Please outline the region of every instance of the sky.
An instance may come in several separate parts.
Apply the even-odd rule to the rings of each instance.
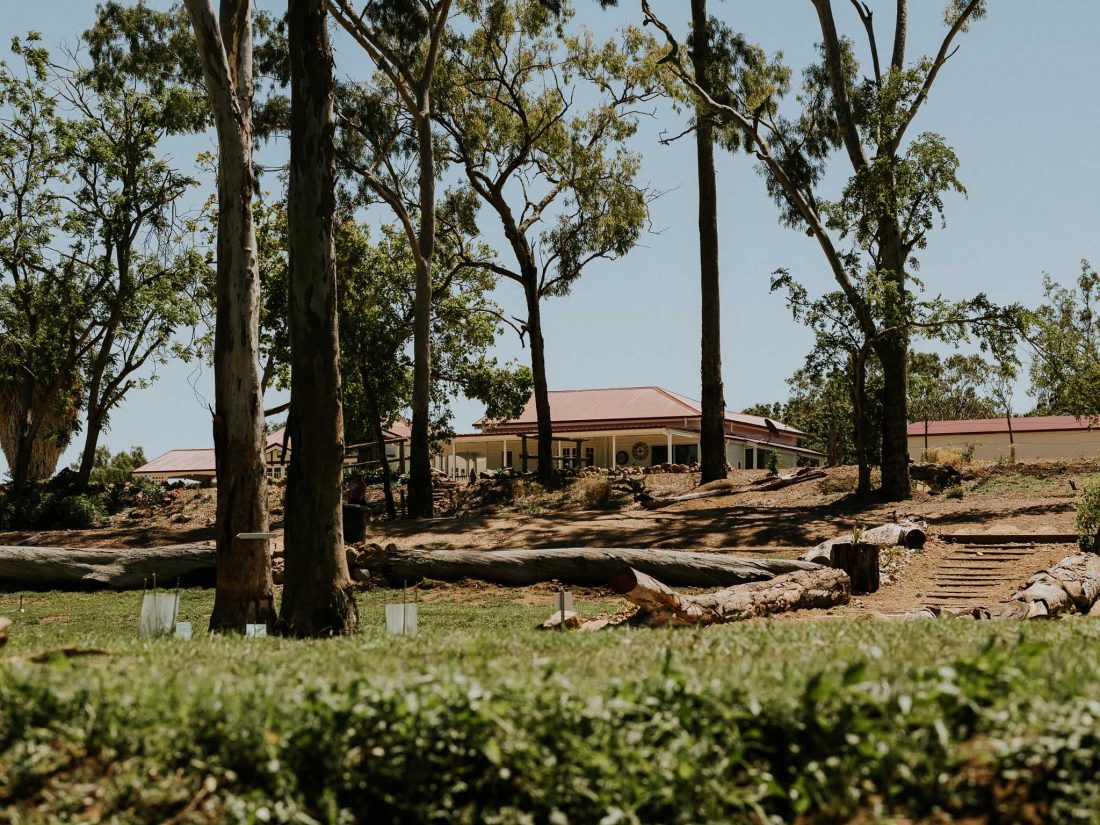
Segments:
[[[959,40],[961,47],[946,65],[911,132],[936,131],[956,150],[967,195],[946,198],[946,229],[936,229],[918,256],[926,292],[961,299],[984,291],[994,302],[1039,304],[1044,272],[1067,285],[1078,274],[1082,258],[1100,259],[1100,160],[1095,147],[1100,128],[1100,4],[1092,0],[1060,0],[1055,4],[1021,0],[1001,0]],[[694,142],[689,139],[662,146],[659,138],[683,129],[682,116],[663,110],[643,124],[628,148],[642,156],[641,180],[666,193],[651,205],[652,232],[624,259],[592,264],[567,297],[546,300],[543,312],[550,389],[655,385],[699,398],[699,276]],[[793,320],[781,296],[769,294],[770,273],[783,266],[816,294],[834,286],[816,241],[779,225],[777,212],[750,157],[719,151],[717,175],[721,265],[722,357],[727,407],[734,410],[787,397],[786,379],[800,366],[813,338]],[[173,448],[211,446],[212,371],[193,362],[157,366],[157,380],[147,389],[133,392],[112,415],[111,428],[100,441],[115,451],[141,445],[150,458]],[[809,0],[711,0],[711,12],[770,51],[780,51],[797,75],[812,58],[818,37],[816,15]],[[0,0],[0,59],[7,58],[10,37],[38,29],[49,47],[74,46],[95,15],[93,0]],[[942,1],[912,2],[908,56],[935,53],[943,34]],[[601,37],[640,21],[639,4],[622,0],[618,9],[600,11],[593,0],[580,0],[574,25],[586,25]],[[369,60],[342,32],[333,33],[337,72],[342,77],[363,78],[370,72]],[[207,135],[173,141],[169,149],[179,168],[190,169],[197,154],[214,146]],[[849,2],[834,0],[838,27],[855,39],[864,58],[862,29]],[[688,14],[686,1],[655,0],[656,12],[681,32]],[[890,42],[894,1],[871,0],[880,42]],[[479,404],[458,398],[454,405],[457,430],[467,432],[482,412]],[[498,341],[496,356],[526,362],[529,354],[510,331]],[[523,312],[518,284],[502,284],[496,297],[508,312]],[[822,191],[835,195],[846,179],[844,158],[835,159]],[[1025,381],[1016,391],[1016,409],[1029,407]],[[76,460],[83,439],[78,434],[62,462]],[[482,215],[487,239],[499,237],[489,214]],[[259,2],[260,7],[278,11],[279,3]]]

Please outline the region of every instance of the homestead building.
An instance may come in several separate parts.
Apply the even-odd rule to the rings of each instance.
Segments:
[[[556,466],[576,464],[601,467],[643,467],[667,463],[688,464],[698,461],[701,417],[700,402],[655,386],[555,391],[549,393]],[[502,468],[537,469],[537,421],[533,397],[517,418],[502,422],[478,421],[476,432],[454,436],[433,459],[433,467],[455,478]],[[735,469],[767,468],[772,453],[779,468],[821,463],[825,454],[802,446],[805,433],[790,426],[762,417],[729,412],[725,414],[726,460]]]

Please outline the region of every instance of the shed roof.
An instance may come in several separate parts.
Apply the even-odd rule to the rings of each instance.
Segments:
[[[1013,432],[1018,433],[1029,432],[1082,431],[1092,429],[1096,423],[1095,419],[1066,415],[1060,416],[1043,416],[1015,417],[1011,419]],[[1008,423],[1006,418],[933,421],[928,423],[927,435],[960,435],[1002,433],[1008,433]],[[925,422],[917,422],[909,425],[907,431],[909,436],[923,436],[925,432]]]

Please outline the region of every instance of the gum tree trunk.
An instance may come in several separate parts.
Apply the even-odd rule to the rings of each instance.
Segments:
[[[217,470],[217,569],[215,601],[210,623],[210,629],[243,631],[248,622],[273,627],[275,618],[269,546],[266,540],[237,538],[239,534],[267,532],[268,520],[263,454],[264,422],[259,370],[259,276],[252,206],[254,183],[252,163],[252,30],[250,0],[222,0],[217,18],[210,0],[185,0],[198,44],[218,137],[218,225],[216,291],[214,444]]]
[[[410,462],[407,507],[409,516],[415,518],[432,518],[433,504],[429,441],[429,413],[431,382],[431,332],[432,276],[435,230],[435,169],[428,92],[425,88],[421,104],[423,113],[418,124],[420,163],[419,185],[420,205],[419,249],[414,306],[414,362]]]
[[[285,584],[280,614],[281,630],[290,636],[346,635],[358,631],[358,615],[344,550],[341,491],[344,443],[339,364],[334,236],[335,188],[332,55],[328,40],[323,0],[289,0],[287,17],[291,68],[290,157],[288,201],[289,256],[289,323],[291,362],[291,403],[288,426],[293,447],[286,490],[285,549]]]
[[[725,414],[721,359],[720,328],[720,280],[717,214],[716,175],[714,160],[713,127],[701,114],[695,133],[696,140],[699,198],[698,218],[700,249],[701,323],[701,421],[700,444],[701,482],[726,478],[725,433]],[[695,74],[705,90],[710,58],[709,31],[706,0],[691,0],[693,44],[691,55]],[[667,460],[675,461],[671,454]]]
[[[541,310],[538,293],[537,274],[525,279],[525,290],[527,303],[527,316],[528,336],[530,341],[533,387],[537,421],[537,431],[538,477],[544,481],[552,480],[554,473],[554,466],[552,444],[553,431],[545,364],[545,347],[541,324]],[[531,279],[536,280],[533,285]]]

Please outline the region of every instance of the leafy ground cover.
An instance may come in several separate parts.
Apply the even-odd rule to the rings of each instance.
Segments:
[[[699,630],[566,634],[531,630],[549,608],[496,594],[480,604],[422,601],[421,635],[412,639],[385,635],[381,606],[394,592],[365,593],[361,606],[365,629],[359,637],[322,642],[211,637],[201,632],[212,594],[184,591],[181,618],[196,622],[194,640],[136,640],[136,594],[33,594],[19,615],[16,596],[0,595],[0,612],[18,620],[0,661],[0,817],[13,822],[65,821],[498,822],[509,823],[943,821],[1090,822],[1100,809],[1100,661],[1087,652],[1100,646],[1100,625],[1088,620],[1024,624],[891,622],[863,619],[764,622]],[[584,613],[614,609],[618,604],[593,598],[579,605]],[[101,650],[101,654],[66,656],[62,646]]]

